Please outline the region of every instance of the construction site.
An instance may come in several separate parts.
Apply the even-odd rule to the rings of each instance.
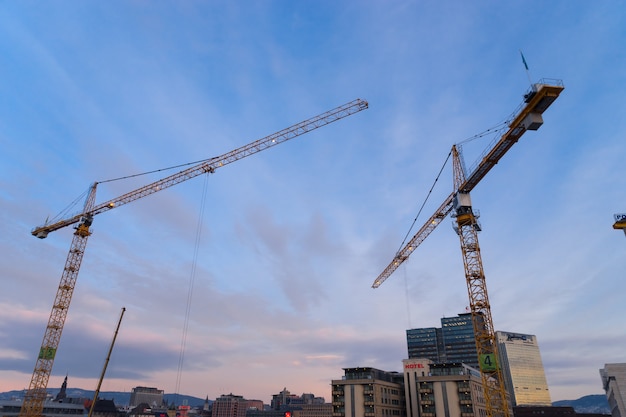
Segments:
[[[593,20],[579,20],[577,31],[556,22],[553,30],[544,20],[561,12],[549,5],[544,16],[523,28],[479,10],[418,4],[386,5],[279,5],[272,1],[264,5],[119,5],[125,14],[108,5],[31,9],[12,4],[0,9],[9,66],[4,72],[3,180],[0,190],[2,270],[0,376],[0,417],[532,417],[619,417],[626,407],[619,398],[626,385],[621,293],[626,229],[625,199],[619,183],[626,172],[622,135],[620,65],[612,67],[599,88],[591,89],[571,63],[579,50],[587,53],[587,73],[603,58],[616,56],[610,42],[622,28],[620,19],[608,9],[594,11],[606,21],[606,32],[595,34]],[[130,391],[157,394],[155,404],[105,405],[103,393]],[[560,401],[602,394],[599,411],[583,411]],[[73,387],[90,392],[71,400],[64,393]],[[508,5],[507,13],[527,15],[519,6]],[[501,37],[503,44],[493,50],[483,45]],[[475,52],[489,62],[480,65],[470,58]],[[193,407],[181,396],[205,400]],[[434,30],[440,43],[424,42]],[[513,46],[527,35],[535,41]]]

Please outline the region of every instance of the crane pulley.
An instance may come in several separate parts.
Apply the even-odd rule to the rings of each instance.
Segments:
[[[58,221],[47,223],[32,230],[32,235],[42,239],[52,232],[76,223],[74,235],[39,353],[29,387],[25,395],[20,412],[19,417],[41,417],[49,378],[69,307],[88,238],[91,234],[90,229],[94,216],[129,203],[206,173],[213,173],[216,169],[294,138],[361,111],[368,108],[367,100],[357,99],[250,143],[220,156],[205,160],[191,167],[100,204],[95,205],[96,183],[91,186],[82,212]]]
[[[511,412],[501,369],[497,362],[497,346],[477,234],[480,229],[477,219],[477,215],[472,209],[470,193],[474,188],[520,138],[527,130],[537,130],[543,123],[542,114],[558,97],[564,88],[561,80],[544,80],[532,85],[530,90],[524,95],[524,102],[509,124],[508,129],[495,144],[483,154],[477,166],[467,176],[464,170],[460,155],[456,146],[452,147],[454,179],[454,189],[412,238],[396,254],[390,263],[375,280],[372,287],[377,288],[397,269],[451,212],[456,222],[455,229],[459,235],[462,252],[477,353],[481,371],[486,417],[509,417]]]

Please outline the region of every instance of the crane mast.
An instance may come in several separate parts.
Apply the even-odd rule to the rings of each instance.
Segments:
[[[448,214],[452,213],[456,223],[455,228],[459,236],[462,253],[478,358],[482,379],[486,417],[509,417],[512,413],[498,360],[497,346],[478,238],[480,226],[471,204],[470,192],[499,161],[527,130],[538,130],[543,123],[542,114],[556,99],[564,88],[560,80],[542,81],[536,84],[525,94],[522,106],[511,121],[505,134],[490,148],[483,154],[476,168],[466,177],[457,147],[452,146],[454,190],[443,202],[406,245],[397,252],[391,262],[375,280],[372,287],[377,288],[393,273],[434,230]]]
[[[480,369],[487,416],[509,417],[512,413],[510,409],[501,369],[497,364],[498,354],[494,328],[478,239],[478,233],[481,229],[478,219],[478,215],[472,209],[470,194],[458,190],[453,200],[453,211],[452,216],[456,221],[456,230],[459,237],[463,260],[478,361]],[[462,165],[457,148],[453,145],[452,152],[455,189],[458,189],[465,181]]]
[[[42,239],[52,232],[77,223],[74,235],[40,350],[28,390],[24,397],[19,417],[41,417],[47,393],[47,386],[78,275],[94,216],[129,203],[206,173],[212,173],[219,168],[344,118],[368,108],[367,100],[357,99],[352,101],[224,154],[201,162],[191,167],[100,204],[95,205],[96,182],[91,187],[82,212],[64,219],[36,227],[31,231],[32,235]]]
[[[83,257],[88,238],[91,234],[89,229],[94,218],[89,215],[84,215],[79,218],[79,222],[76,227],[52,309],[44,334],[42,343],[31,379],[28,390],[25,394],[19,416],[41,416],[47,393],[47,386],[54,360],[73,293],[79,270]],[[96,190],[96,184],[92,184],[84,206],[84,213],[89,212],[94,206]]]

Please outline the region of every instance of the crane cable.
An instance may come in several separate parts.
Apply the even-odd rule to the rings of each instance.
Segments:
[[[197,267],[197,262],[205,209],[206,205],[206,201],[208,178],[207,172],[203,186],[198,220],[195,239],[191,270],[189,281],[184,322],[182,331],[178,365],[175,386],[175,394],[179,393],[184,360],[185,349],[186,347],[193,290]],[[197,161],[168,167],[106,180],[100,181],[98,183],[112,182],[136,177],[198,164],[204,162],[211,160],[213,158],[208,158]],[[57,215],[52,219],[61,218],[67,214],[75,206],[82,200],[89,190],[87,190],[78,197]]]
[[[413,221],[402,242],[396,253],[399,254],[403,247],[404,247],[408,237],[410,236],[411,232],[417,221],[429,198],[445,167],[447,163],[450,158],[452,152],[450,151],[445,161],[440,170],[431,187],[417,214]]]
[[[406,243],[420,215],[432,193],[434,188],[440,177],[452,154],[450,150],[441,168],[419,210],[397,251],[396,254],[399,254]],[[507,127],[510,121],[511,117],[510,115],[506,120],[492,127],[459,142],[456,144],[459,148],[464,144],[491,134],[497,134]],[[459,153],[462,155],[460,148]]]
[[[447,156],[427,195],[403,240],[396,254],[399,254],[404,247],[420,215],[432,193],[441,175],[451,156],[452,152],[451,150]],[[462,158],[461,146],[464,144],[485,136],[491,133],[497,134],[503,130],[509,123],[510,117],[504,121],[495,126],[468,138],[457,143],[459,149],[459,153]],[[404,272],[405,292],[407,316],[409,329],[411,327],[410,294],[406,267],[405,265]]]
[[[124,176],[100,181],[96,182],[99,184],[118,181],[137,177],[171,170],[198,164],[212,160],[214,158],[206,158],[198,161],[186,163],[139,173]],[[85,197],[89,192],[91,188],[91,185],[80,195],[65,208],[51,219],[50,218],[46,219],[45,224],[59,220],[73,215],[73,208],[77,206],[80,203],[84,201]]]
[[[133,174],[121,177],[111,179],[102,181],[98,183],[103,183],[116,181],[151,174],[175,169],[192,165],[196,165],[205,162],[209,161],[214,158],[209,158],[187,163],[186,163],[168,167],[145,172],[141,173]]]
[[[189,280],[188,290],[183,328],[182,331],[178,365],[175,387],[175,391],[176,395],[179,395],[181,382],[187,338],[189,326],[189,320],[191,309],[193,291],[197,268],[198,255],[202,231],[203,227],[204,213],[206,205],[207,188],[209,173],[206,173],[203,186],[195,239],[191,270]]]

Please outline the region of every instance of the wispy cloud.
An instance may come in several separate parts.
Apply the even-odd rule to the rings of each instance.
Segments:
[[[182,340],[186,336],[181,391],[204,398],[230,392],[267,401],[284,387],[330,398],[329,380],[343,376],[342,367],[367,366],[397,371],[406,355],[405,328],[438,326],[441,317],[462,313],[468,303],[458,239],[446,220],[381,288],[372,291],[370,284],[394,256],[453,144],[500,122],[519,104],[529,83],[518,53],[523,49],[533,77],[564,78],[566,90],[545,116],[539,132],[528,132],[471,194],[484,226],[480,241],[496,329],[537,334],[553,401],[601,392],[598,370],[606,362],[623,362],[621,329],[625,236],[611,229],[613,213],[624,211],[624,94],[623,13],[616,2],[573,9],[547,5],[539,16],[521,4],[482,8],[460,4],[350,2],[312,7],[309,3],[208,4],[176,3],[147,7],[142,3],[39,5],[8,3],[0,6],[0,43],[6,62],[0,69],[0,147],[0,271],[3,289],[0,293],[0,389],[20,389],[27,386],[72,236],[71,227],[53,233],[43,242],[30,236],[30,230],[68,205],[93,182],[133,175],[221,154],[358,97],[369,100],[370,109],[272,149],[96,217],[50,381],[58,386],[67,373],[75,385],[95,385],[121,306],[127,308],[105,382],[107,390],[127,390],[141,384],[174,391]],[[97,201],[105,201],[166,175],[169,171],[98,185]],[[451,167],[445,168],[417,224],[423,222],[452,190]],[[488,143],[480,139],[465,148],[468,164]],[[183,334],[188,306],[188,333]],[[191,304],[186,301],[193,281]]]

